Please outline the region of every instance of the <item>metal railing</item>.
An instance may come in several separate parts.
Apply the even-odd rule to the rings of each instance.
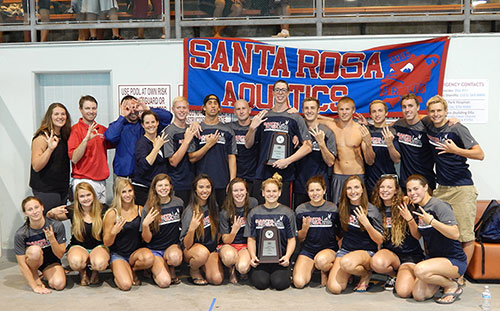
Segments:
[[[166,9],[162,9],[163,14],[157,18],[151,19],[135,19],[129,13],[127,17],[115,21],[101,20],[96,20],[92,22],[84,21],[78,21],[73,19],[61,20],[51,20],[47,23],[40,20],[36,11],[32,9],[28,9],[28,16],[24,15],[24,20],[11,22],[7,21],[0,23],[0,32],[13,31],[26,31],[30,32],[31,42],[37,42],[37,31],[44,30],[71,30],[86,29],[135,28],[163,28],[165,32],[166,38],[169,38],[171,31],[170,9],[165,13]],[[28,8],[36,8],[36,0],[28,0]],[[170,8],[170,4],[169,0],[162,0],[162,8]],[[77,15],[75,14],[62,14],[65,15]],[[56,17],[58,14],[51,14]]]
[[[122,19],[117,21],[98,20],[94,22],[77,21],[72,19],[41,22],[35,10],[28,10],[29,15],[22,18],[18,17],[14,22],[6,22],[0,23],[0,31],[29,31],[33,43],[37,38],[37,30],[66,30],[89,29],[126,28],[164,28],[166,38],[171,38],[171,14],[174,15],[175,38],[182,39],[182,29],[187,27],[240,26],[249,26],[289,24],[293,25],[310,24],[315,25],[315,35],[320,37],[323,33],[323,25],[328,24],[404,23],[409,22],[458,22],[463,23],[463,33],[470,33],[470,25],[472,21],[495,21],[500,20],[500,3],[472,5],[470,1],[464,0],[450,0],[445,4],[438,4],[426,5],[424,1],[391,1],[400,5],[388,5],[387,1],[382,5],[374,6],[372,1],[367,1],[368,5],[364,6],[360,4],[356,5],[339,5],[339,1],[327,0],[291,0],[290,16],[281,16],[272,12],[262,13],[262,8],[248,7],[242,10],[241,15],[236,17],[216,17],[198,8],[198,0],[174,0],[175,11],[165,13],[157,19],[145,20],[136,20],[129,14],[122,14]],[[36,8],[35,0],[28,0],[29,7]],[[170,8],[169,0],[163,0],[163,8]]]

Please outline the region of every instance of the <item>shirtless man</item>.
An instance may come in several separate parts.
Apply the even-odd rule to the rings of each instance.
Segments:
[[[332,197],[332,201],[336,204],[338,204],[343,184],[346,179],[352,175],[358,175],[364,180],[364,162],[369,165],[373,165],[375,158],[375,154],[372,147],[370,133],[366,126],[355,123],[353,119],[353,115],[355,111],[355,105],[354,100],[348,97],[342,97],[337,103],[338,119],[334,120],[321,118],[322,122],[330,128],[334,133],[337,146],[337,156],[335,160],[333,174],[331,191]]]

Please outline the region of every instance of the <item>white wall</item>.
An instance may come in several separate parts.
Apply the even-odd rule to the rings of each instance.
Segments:
[[[181,41],[157,42],[142,42],[106,42],[75,44],[8,45],[0,47],[0,220],[2,248],[12,248],[15,230],[22,224],[23,220],[20,203],[24,197],[31,194],[29,184],[31,138],[38,125],[36,121],[35,94],[35,73],[106,71],[111,72],[112,95],[112,103],[100,103],[99,108],[111,104],[115,116],[118,116],[118,97],[117,84],[171,84],[172,97],[178,95],[178,90],[183,78],[183,46]],[[446,79],[476,78],[489,80],[489,118],[487,124],[473,124],[467,125],[484,150],[487,157],[482,162],[470,161],[473,177],[479,192],[479,199],[500,198],[500,187],[497,181],[500,170],[498,164],[500,124],[499,104],[500,100],[500,62],[497,55],[500,50],[500,35],[459,35],[452,35],[446,70]],[[433,36],[400,36],[372,36],[272,39],[256,39],[264,42],[295,47],[332,50],[359,50],[383,45],[422,40]],[[100,120],[105,124],[113,120]],[[78,103],[63,103],[68,106]],[[80,116],[73,115],[73,121]]]

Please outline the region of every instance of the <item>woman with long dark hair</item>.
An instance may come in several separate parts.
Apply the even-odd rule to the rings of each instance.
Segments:
[[[417,225],[412,217],[407,222],[403,216],[411,216],[407,206],[403,199],[403,193],[396,177],[389,175],[381,177],[375,184],[372,197],[372,201],[379,209],[384,217],[385,234],[383,243],[380,250],[371,258],[371,267],[376,273],[389,275],[384,287],[387,291],[395,288],[397,295],[403,298],[410,297],[412,292],[415,281],[414,268],[417,263],[424,259],[423,251],[418,240],[411,232],[416,233]]]
[[[443,288],[443,295],[435,301],[441,304],[451,304],[462,294],[463,290],[456,280],[465,273],[467,266],[467,258],[458,240],[459,234],[457,222],[451,206],[447,203],[430,195],[427,181],[422,175],[411,175],[406,182],[407,193],[412,203],[418,205],[418,210],[412,213],[418,216],[418,237],[422,236],[426,245],[427,253],[426,258],[415,266],[414,271],[416,278],[412,293],[414,300],[421,301],[432,298],[439,289]],[[404,220],[413,222],[411,214],[407,213]]]
[[[214,191],[213,184],[209,176],[205,174],[199,174],[193,181],[190,202],[182,214],[182,230],[180,236],[181,245],[184,251],[184,260],[190,265],[190,274],[192,281],[195,285],[202,285],[211,284],[218,285],[222,283],[224,278],[223,267],[222,263],[216,250],[219,239],[219,213]],[[204,278],[200,269],[203,269],[205,276]]]
[[[16,231],[14,244],[16,257],[20,270],[28,284],[36,294],[48,294],[52,291],[44,286],[38,271],[42,271],[44,279],[47,279],[49,287],[58,290],[64,289],[66,282],[66,276],[60,260],[63,256],[65,252],[65,244],[66,240],[64,226],[61,222],[44,217],[44,207],[40,199],[33,196],[29,196],[21,202],[22,211],[26,217],[26,222]]]
[[[183,202],[180,198],[173,196],[173,186],[171,178],[167,175],[162,173],[157,175],[153,178],[149,192],[148,199],[141,215],[142,227],[142,238],[146,243],[146,247],[152,251],[154,258],[152,269],[153,278],[158,286],[163,288],[167,287],[171,284],[179,284],[180,282],[175,273],[175,267],[179,266],[182,262],[182,252],[179,239],[180,233],[181,216],[183,208]]]
[[[244,277],[250,269],[250,255],[247,248],[247,240],[244,236],[244,228],[246,224],[246,218],[250,210],[259,204],[257,200],[249,195],[246,181],[241,178],[236,177],[229,183],[227,193],[220,216],[220,224],[219,226],[223,244],[219,250],[219,255],[224,265],[229,268],[229,281],[234,284],[238,282],[236,270]]]
[[[360,277],[360,281],[354,288],[354,292],[366,292],[369,287],[369,283],[371,276],[370,260],[382,243],[384,230],[382,224],[383,220],[382,215],[378,209],[368,201],[367,191],[362,179],[356,175],[348,177],[343,186],[338,208],[341,226],[343,233],[342,245],[336,255],[336,259],[328,277],[327,287],[329,291],[335,294],[339,294],[346,288],[350,275],[356,275]]]
[[[148,192],[152,181],[155,176],[161,173],[167,173],[167,161],[163,155],[162,147],[165,144],[167,135],[164,133],[158,134],[158,128],[160,124],[159,116],[151,110],[147,110],[142,113],[140,121],[144,131],[144,135],[139,138],[135,146],[135,167],[132,179],[132,183],[134,187],[135,197],[135,202],[143,207],[148,197]]]
[[[60,103],[52,103],[48,108],[41,122],[40,126],[35,133],[32,141],[31,154],[31,162],[30,183],[33,193],[43,204],[45,213],[54,207],[66,204],[68,195],[70,172],[70,160],[68,154],[68,148],[67,141],[69,137],[71,129],[71,119],[68,111],[64,105]]]

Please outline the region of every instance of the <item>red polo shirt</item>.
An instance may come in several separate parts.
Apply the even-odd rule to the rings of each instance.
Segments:
[[[107,161],[107,149],[114,148],[113,145],[104,138],[104,132],[108,129],[104,126],[98,124],[96,128],[98,135],[88,142],[83,156],[75,165],[72,161],[72,168],[71,177],[79,179],[88,179],[98,181],[102,181],[109,177],[109,169]],[[87,133],[89,126],[80,118],[78,123],[72,126],[71,134],[68,140],[68,153],[71,160],[74,150],[80,145]]]

